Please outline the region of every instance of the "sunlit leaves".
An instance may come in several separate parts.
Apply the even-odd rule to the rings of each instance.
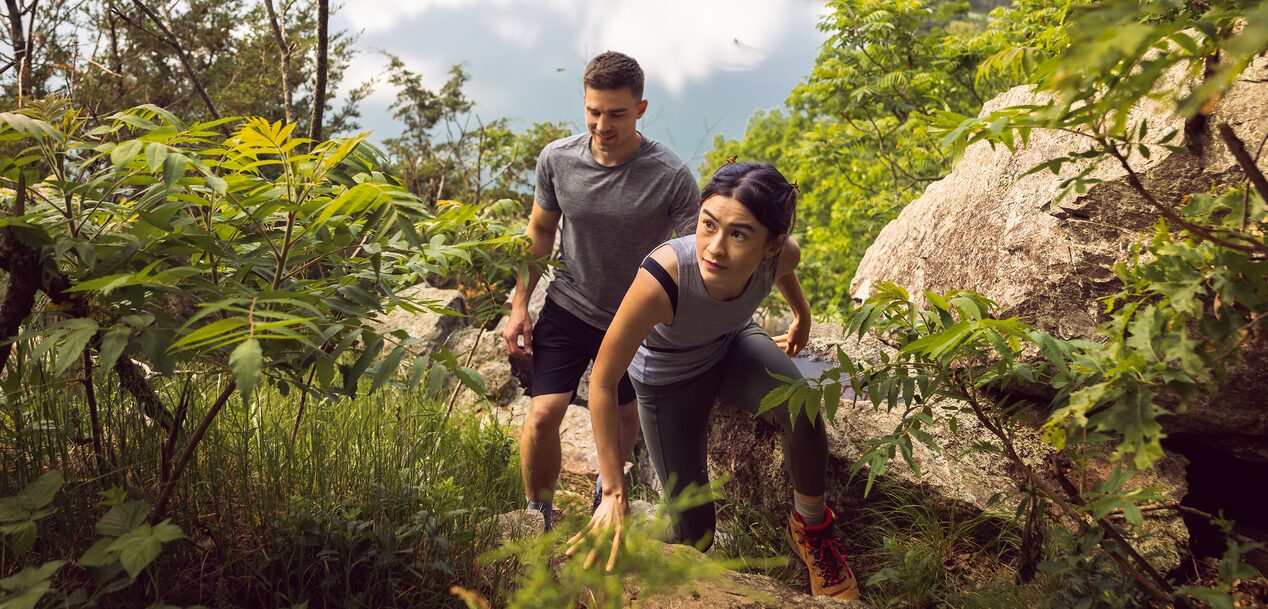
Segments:
[[[47,250],[72,281],[64,292],[88,304],[89,317],[53,320],[20,336],[32,362],[49,356],[53,374],[68,374],[86,352],[107,369],[124,356],[145,359],[160,373],[173,371],[179,362],[229,373],[245,397],[266,378],[330,396],[353,394],[360,377],[373,367],[373,389],[384,386],[413,353],[394,349],[384,363],[373,365],[384,344],[372,318],[394,306],[414,306],[398,297],[398,291],[430,278],[466,271],[495,283],[525,262],[524,238],[514,236],[498,218],[505,205],[449,202],[432,210],[383,170],[385,159],[363,136],[329,142],[311,142],[295,136],[295,126],[258,119],[236,119],[188,125],[158,107],[144,106],[110,115],[94,128],[64,101],[52,101],[0,117],[0,137],[28,141],[29,149],[10,166],[43,170],[27,184],[41,194],[30,198],[26,215],[7,224]],[[461,369],[453,374],[463,384],[479,389],[479,376]],[[229,138],[215,128],[232,126]]]
[[[253,338],[248,338],[235,347],[229,358],[229,366],[232,372],[239,391],[247,400],[252,395],[261,375],[263,360],[259,339]]]

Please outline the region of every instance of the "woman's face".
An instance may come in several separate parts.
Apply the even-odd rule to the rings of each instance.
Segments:
[[[769,230],[762,225],[743,203],[733,198],[715,194],[702,203],[696,230],[696,253],[704,280],[708,284],[726,288],[743,288],[763,259],[777,254],[782,239],[773,239]]]

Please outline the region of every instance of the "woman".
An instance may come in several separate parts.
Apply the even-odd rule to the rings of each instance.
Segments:
[[[654,250],[645,260],[621,304],[598,353],[591,376],[589,401],[602,481],[602,498],[588,526],[570,541],[569,555],[588,532],[598,536],[614,529],[613,547],[607,566],[611,570],[621,543],[622,521],[627,510],[627,488],[622,474],[616,386],[627,369],[636,389],[642,432],[660,481],[672,481],[671,498],[691,484],[707,486],[706,447],[709,413],[717,398],[756,414],[761,399],[780,383],[768,372],[794,378],[801,376],[791,359],[809,339],[810,309],[794,271],[801,255],[791,233],[797,190],[770,164],[731,162],[719,169],[704,190],[695,234],[675,239]],[[809,421],[805,414],[792,426],[786,403],[760,415],[781,427],[785,459],[793,477],[794,507],[788,519],[789,542],[811,572],[812,594],[856,599],[859,587],[833,534],[834,515],[825,504],[827,450],[823,420]],[[775,285],[793,310],[794,320],[788,333],[773,340],[751,320],[752,314]],[[674,521],[674,541],[707,547],[716,526],[713,502],[678,514]]]

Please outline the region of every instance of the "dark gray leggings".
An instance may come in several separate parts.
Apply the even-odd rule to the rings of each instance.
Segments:
[[[734,340],[723,360],[697,377],[665,385],[650,385],[634,382],[638,401],[641,429],[657,474],[670,497],[674,497],[690,484],[708,486],[707,445],[709,416],[716,399],[755,414],[763,397],[782,383],[768,374],[768,370],[793,379],[802,376],[792,361],[759,326],[750,323]],[[826,481],[827,445],[821,416],[812,425],[803,412],[795,426],[791,425],[786,403],[759,416],[781,428],[783,452],[797,492],[812,496],[824,495]],[[716,523],[716,514],[713,502],[686,511],[675,518],[671,541],[696,545],[702,540],[711,545]],[[667,487],[671,474],[674,478],[673,488]]]

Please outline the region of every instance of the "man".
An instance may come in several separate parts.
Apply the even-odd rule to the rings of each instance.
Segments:
[[[561,470],[560,426],[586,367],[595,356],[605,333],[644,256],[675,232],[693,231],[700,200],[696,183],[685,163],[665,146],[646,138],[636,129],[649,104],[643,97],[643,73],[636,60],[611,50],[597,56],[588,64],[583,81],[587,133],[552,141],[538,156],[535,201],[527,229],[534,257],[550,255],[558,227],[563,219],[560,263],[547,290],[547,300],[535,327],[528,313],[528,302],[540,276],[533,274],[517,284],[504,337],[511,358],[531,358],[533,364],[530,413],[524,423],[519,449],[528,507],[542,512],[548,529],[553,525],[552,495]],[[639,431],[634,388],[627,377],[620,381],[621,453],[630,456]]]

